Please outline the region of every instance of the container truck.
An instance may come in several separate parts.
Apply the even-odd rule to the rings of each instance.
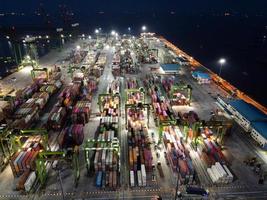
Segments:
[[[188,194],[197,195],[204,196],[208,196],[208,191],[202,188],[198,187],[194,187],[188,186],[186,189],[186,193]]]

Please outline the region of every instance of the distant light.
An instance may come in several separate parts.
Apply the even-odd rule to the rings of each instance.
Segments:
[[[47,34],[46,36],[47,40],[49,37]]]
[[[28,55],[25,57],[28,59],[30,59],[30,56]]]
[[[142,31],[146,31],[147,27],[146,26],[142,26]]]
[[[106,45],[106,49],[109,49],[110,46],[108,45]]]
[[[61,34],[61,38],[64,38],[64,36],[65,35]]]
[[[8,36],[6,36],[6,39],[10,39],[10,37]]]
[[[26,43],[26,41],[24,40],[21,41],[24,43]]]
[[[155,41],[160,42],[160,40],[158,39]]]
[[[118,33],[116,31],[115,36],[118,37]]]
[[[135,39],[135,36],[132,36],[132,39]]]
[[[47,43],[50,43],[50,40],[47,40]]]
[[[81,47],[78,45],[76,47],[77,50],[80,50]]]
[[[41,37],[43,36],[39,35],[39,39],[43,38]]]
[[[82,37],[85,37],[85,34],[82,34]]]
[[[128,27],[128,31],[131,31],[131,27]]]
[[[91,36],[89,34],[88,38],[91,39]]]
[[[69,37],[72,37],[71,33],[70,35],[69,33]]]
[[[27,35],[26,34],[26,38],[29,38],[31,36]]]
[[[98,28],[101,32],[102,28],[101,27]]]
[[[113,29],[111,32],[111,36],[112,34],[114,36],[116,33]]]
[[[99,32],[98,28],[97,30],[96,28],[95,33],[98,34]]]
[[[222,57],[219,61],[219,62],[221,65],[225,63],[227,61],[223,58]]]

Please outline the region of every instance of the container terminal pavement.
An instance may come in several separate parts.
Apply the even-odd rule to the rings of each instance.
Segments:
[[[265,151],[240,123],[236,110],[228,105],[233,101],[241,101],[237,98],[229,98],[230,94],[214,81],[211,74],[205,67],[196,65],[196,61],[184,52],[170,44],[167,40],[152,33],[143,33],[139,36],[124,35],[116,36],[100,35],[96,38],[80,39],[73,43],[66,43],[62,52],[54,50],[41,59],[33,66],[25,66],[0,81],[0,168],[0,199],[7,199],[134,199],[202,199],[238,198],[251,199],[267,199],[267,189],[265,185],[266,167],[266,156]]]

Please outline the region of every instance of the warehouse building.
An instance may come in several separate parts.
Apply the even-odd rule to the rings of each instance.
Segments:
[[[192,72],[192,77],[197,80],[199,84],[209,84],[211,80],[211,78],[209,74],[207,73],[206,73],[199,71],[196,71]]]
[[[180,71],[181,65],[177,64],[160,64],[160,66],[162,70],[164,73],[165,74],[176,74]]]
[[[262,148],[267,149],[267,115],[252,105],[248,103],[243,100],[226,100],[220,97],[218,97],[218,102],[232,114],[235,120],[246,132],[250,132],[253,139],[259,143]]]

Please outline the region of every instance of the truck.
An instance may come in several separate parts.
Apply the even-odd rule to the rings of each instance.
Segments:
[[[188,186],[186,189],[186,193],[189,194],[193,195],[208,196],[208,191],[202,188],[198,187],[196,187]]]
[[[163,170],[161,164],[160,160],[159,162],[158,160],[157,167],[157,168],[159,172],[160,177],[163,178],[164,178],[164,175]]]

